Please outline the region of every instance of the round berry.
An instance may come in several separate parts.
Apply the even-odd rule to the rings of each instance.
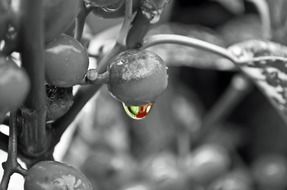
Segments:
[[[51,161],[43,161],[39,162],[29,169],[27,174],[25,178],[24,190],[59,190],[63,189],[88,190],[93,190],[92,186],[88,179],[79,171],[70,166],[64,164],[59,162]]]
[[[73,38],[69,36],[63,34],[52,41],[48,43],[45,52],[45,59],[46,79],[48,83],[54,85],[58,87],[70,87],[74,85],[78,84],[83,80],[88,68],[88,55],[85,48],[77,41]]]
[[[46,120],[49,121],[53,121],[64,115],[69,109],[72,105],[73,104],[73,100],[72,87],[68,88],[64,88],[52,86],[50,85],[46,85],[46,90],[47,98],[46,96],[47,112],[47,116]]]
[[[145,50],[128,50],[121,53],[114,58],[108,69],[109,71],[109,77],[110,75],[108,86],[111,93],[119,100],[123,102],[128,106],[134,106],[145,105],[154,102],[157,97],[162,94],[167,87],[168,81],[167,68],[165,65],[163,60],[157,55],[152,52]]]
[[[12,109],[15,109],[21,105],[25,99],[29,91],[30,83],[29,79],[26,73],[20,68],[11,60],[4,57],[0,57],[0,110],[3,111],[8,111]]]

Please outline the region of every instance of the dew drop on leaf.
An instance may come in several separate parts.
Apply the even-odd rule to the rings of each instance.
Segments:
[[[127,106],[124,102],[123,105],[124,109],[128,116],[132,118],[132,119],[139,120],[144,119],[150,112],[152,108],[153,104],[152,103],[144,104],[146,105],[136,106]]]

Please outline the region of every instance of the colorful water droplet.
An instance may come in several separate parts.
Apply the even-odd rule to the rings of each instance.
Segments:
[[[139,120],[144,119],[150,112],[152,108],[153,104],[151,103],[139,106],[127,106],[127,105],[123,103],[123,105],[124,109],[128,116],[132,118],[132,119]]]

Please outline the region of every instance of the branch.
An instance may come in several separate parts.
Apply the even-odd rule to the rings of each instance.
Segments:
[[[126,45],[128,49],[136,48],[140,47],[143,41],[143,39],[150,28],[151,24],[149,19],[144,15],[143,14],[141,10],[139,9],[137,12],[135,17],[131,24],[132,26],[130,30],[128,32],[126,41]]]
[[[0,186],[0,190],[7,190],[11,175],[16,172],[21,174],[25,174],[25,170],[18,164],[17,159],[17,132],[16,117],[16,113],[11,113],[10,120],[10,127],[9,138],[8,151],[8,155],[7,160],[3,166],[4,166],[4,173],[1,182]]]
[[[145,49],[149,47],[161,44],[166,44],[166,43],[182,45],[200,49],[211,52],[226,58],[235,63],[239,62],[236,57],[231,54],[227,49],[221,47],[204,41],[189,37],[183,36],[184,35],[166,34],[158,34],[160,35],[155,35],[147,37],[144,41],[141,48]]]
[[[132,20],[133,8],[133,0],[125,0],[125,15],[123,23],[121,28],[120,33],[117,40],[117,43],[121,44],[122,46],[126,46],[126,37],[130,28]]]
[[[44,52],[43,19],[42,8],[42,0],[22,0],[20,5],[22,13],[21,19],[20,34],[20,43],[22,63],[23,68],[25,69],[29,76],[31,84],[31,88],[25,103],[24,106],[24,114],[23,137],[23,145],[27,151],[29,148],[31,154],[36,153],[43,152],[45,149],[47,141],[46,136],[46,128],[45,124],[46,118],[46,104],[45,100],[46,96],[45,91],[45,77]]]
[[[84,2],[82,0],[81,2],[81,10],[77,17],[75,21],[75,29],[74,38],[79,41],[81,41],[82,35],[84,28],[86,17],[88,16],[92,9],[89,6],[89,8],[85,6]]]

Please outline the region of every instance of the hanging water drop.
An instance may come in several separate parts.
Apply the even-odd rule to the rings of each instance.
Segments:
[[[151,103],[139,106],[127,106],[127,105],[123,103],[123,105],[124,109],[128,116],[132,118],[132,119],[139,120],[144,119],[150,112],[152,108],[153,104]]]

